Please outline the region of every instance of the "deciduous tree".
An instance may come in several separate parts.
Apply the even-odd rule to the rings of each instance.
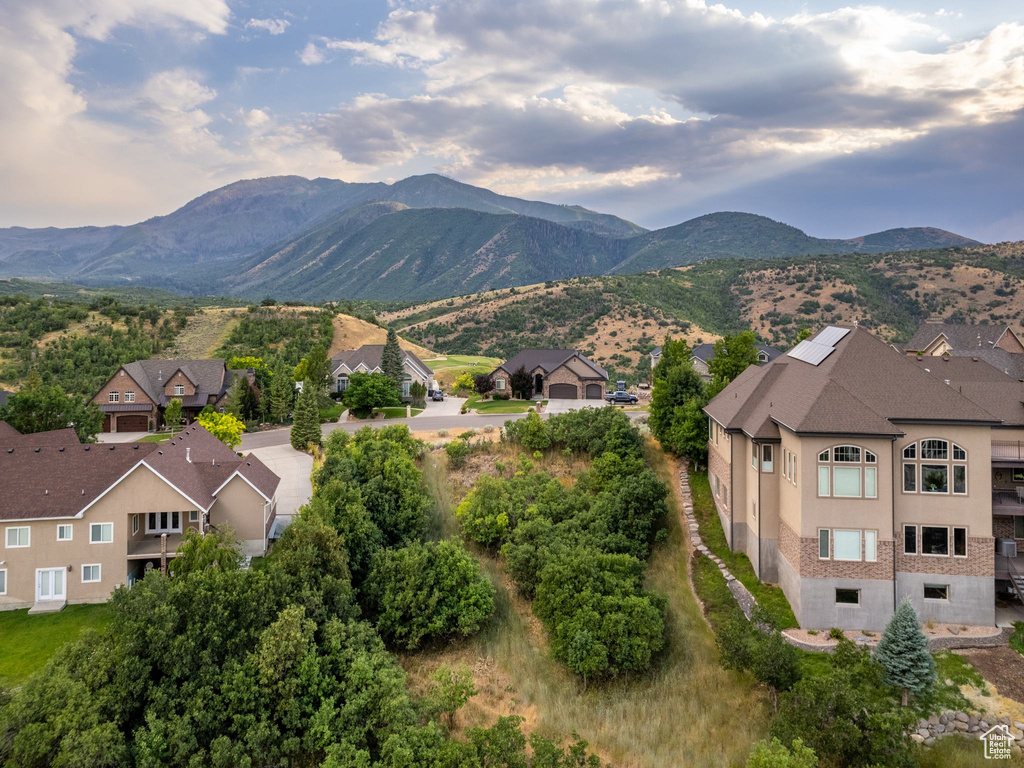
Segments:
[[[62,429],[73,427],[80,442],[96,442],[96,436],[102,428],[103,415],[94,403],[84,403],[81,399],[69,395],[58,385],[44,385],[39,377],[32,373],[20,391],[9,396],[6,406],[0,407],[0,420],[5,421],[23,434]]]
[[[208,407],[201,412],[197,421],[216,438],[235,450],[241,445],[241,435],[245,432],[245,424],[230,413],[220,413]]]

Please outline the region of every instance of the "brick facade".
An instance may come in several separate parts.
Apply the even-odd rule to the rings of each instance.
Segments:
[[[994,578],[995,564],[994,538],[986,537],[968,537],[968,557],[917,555],[908,555],[900,551],[897,555],[896,565],[898,572]]]
[[[779,544],[780,553],[802,578],[827,578],[892,580],[893,570],[893,540],[878,540],[877,545],[877,560],[873,562],[861,561],[846,561],[818,558],[818,538],[799,537],[784,521],[780,521]]]
[[[138,383],[122,369],[119,369],[91,400],[98,405],[104,405],[110,403],[109,392],[118,392],[118,403],[123,405],[126,401],[124,393],[128,391],[134,392],[134,403],[139,406],[140,411],[146,410],[147,406],[152,409],[155,405]]]
[[[164,393],[168,398],[179,397],[186,397],[194,395],[196,391],[195,385],[179,370],[166,382],[164,389]],[[184,388],[184,394],[175,394],[174,389],[175,385],[182,385]]]
[[[1015,538],[1015,529],[1014,518],[1011,516],[1000,516],[998,515],[993,517],[993,534],[995,539],[1006,538],[1014,538],[1018,545],[1019,550],[1024,549],[1024,538]]]

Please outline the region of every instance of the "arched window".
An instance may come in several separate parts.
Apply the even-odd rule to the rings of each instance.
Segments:
[[[818,496],[840,498],[877,498],[877,456],[871,451],[855,445],[837,445],[823,451],[818,455]]]
[[[936,438],[929,438],[903,446],[903,493],[910,493],[967,495],[967,454],[964,448],[947,440]]]

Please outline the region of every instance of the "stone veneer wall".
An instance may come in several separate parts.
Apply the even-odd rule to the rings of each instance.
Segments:
[[[897,571],[911,573],[994,578],[995,568],[994,537],[968,537],[968,557],[913,555],[909,555],[898,552],[896,558]]]
[[[585,382],[576,374],[565,366],[561,366],[553,371],[548,375],[544,376],[543,385],[543,397],[548,399],[549,393],[549,388],[551,384],[574,384],[577,388],[577,397],[580,399],[585,399]],[[543,373],[542,369],[536,369],[532,375],[534,375],[538,372]]]
[[[784,522],[780,520],[779,551],[801,578],[839,578],[884,580],[892,581],[893,573],[893,541],[880,540],[877,543],[877,562],[823,560],[818,557],[818,538],[800,537]]]

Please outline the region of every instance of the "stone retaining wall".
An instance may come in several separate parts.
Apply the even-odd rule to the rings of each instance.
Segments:
[[[927,747],[944,738],[955,735],[972,739],[980,739],[990,728],[1000,725],[1006,725],[1014,741],[1011,745],[1012,754],[1019,757],[1022,753],[1021,744],[1024,744],[1024,722],[1014,721],[1007,717],[989,719],[985,716],[955,711],[950,711],[939,715],[934,715],[927,719],[921,719],[918,724],[918,729],[910,736],[913,740]]]

